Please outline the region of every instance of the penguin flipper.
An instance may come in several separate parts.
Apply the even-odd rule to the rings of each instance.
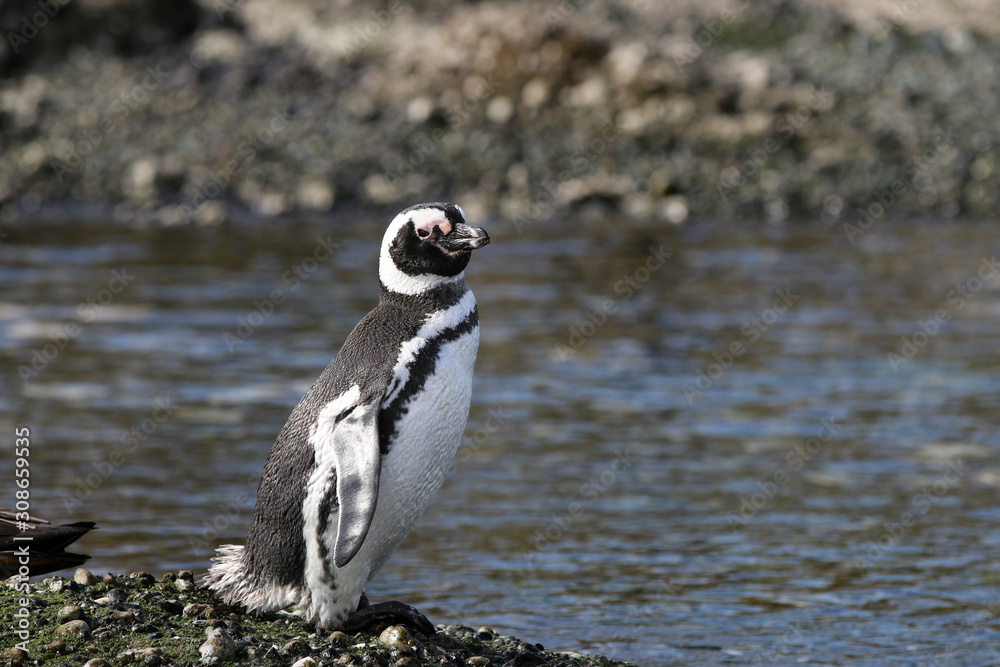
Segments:
[[[359,551],[367,534],[375,512],[378,495],[381,462],[379,441],[378,420],[380,401],[374,400],[367,404],[359,404],[337,424],[333,436],[333,450],[336,469],[336,489],[339,506],[338,532],[334,553],[334,561],[337,568],[344,567]]]

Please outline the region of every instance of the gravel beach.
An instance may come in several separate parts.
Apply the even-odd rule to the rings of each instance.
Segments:
[[[426,637],[400,626],[389,626],[374,634],[321,631],[286,612],[259,617],[228,607],[195,582],[192,572],[169,573],[159,580],[146,573],[96,575],[82,568],[70,579],[56,576],[31,585],[27,596],[21,584],[0,586],[0,665],[74,664],[95,667],[114,665],[205,665],[231,663],[246,665],[312,667],[335,664],[379,667],[462,666],[479,667],[493,666],[610,667],[627,664],[596,656],[548,651],[539,646],[496,634],[492,629],[439,625],[433,637]],[[23,637],[17,634],[20,618],[28,618]]]

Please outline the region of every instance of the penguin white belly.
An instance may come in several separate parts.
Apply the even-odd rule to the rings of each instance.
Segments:
[[[441,485],[462,438],[469,411],[473,371],[478,345],[478,327],[468,333],[442,346],[432,375],[427,378],[423,388],[409,403],[407,412],[397,425],[397,434],[388,454],[382,461],[378,502],[373,522],[359,556],[369,563],[369,578],[377,572],[414,526]]]

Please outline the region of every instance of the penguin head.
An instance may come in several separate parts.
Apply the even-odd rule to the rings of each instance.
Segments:
[[[488,235],[482,228],[468,225],[461,207],[450,203],[427,203],[410,207],[398,214],[389,225],[382,242],[379,269],[381,284],[391,291],[407,294],[417,294],[442,283],[463,280],[463,272],[470,260],[472,250],[485,246],[491,241]]]

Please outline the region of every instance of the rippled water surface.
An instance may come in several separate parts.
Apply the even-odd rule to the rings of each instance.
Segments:
[[[1000,228],[987,224],[881,223],[851,245],[839,226],[808,225],[758,229],[710,221],[683,229],[646,229],[623,220],[534,224],[518,235],[508,221],[485,221],[495,243],[477,253],[467,274],[480,304],[482,339],[467,434],[455,468],[414,533],[369,587],[370,598],[411,601],[435,621],[485,625],[556,649],[599,652],[646,665],[988,665],[1000,654],[999,473],[997,420],[1000,413],[1000,278],[985,261],[1000,247]],[[102,225],[14,227],[0,243],[0,333],[3,475],[13,481],[13,428],[28,425],[32,434],[32,508],[39,515],[61,521],[95,520],[101,527],[80,541],[95,571],[205,569],[216,544],[243,540],[254,500],[256,474],[288,413],[378,296],[374,269],[383,221],[269,224],[241,228],[129,231]]]

